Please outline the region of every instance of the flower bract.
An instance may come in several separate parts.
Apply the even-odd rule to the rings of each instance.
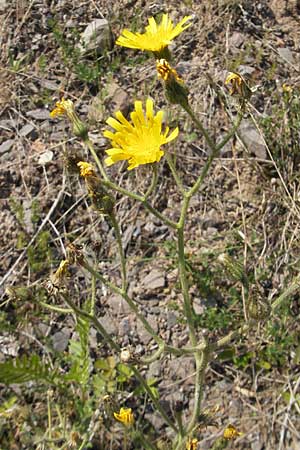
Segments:
[[[129,426],[133,424],[134,422],[134,416],[131,408],[123,408],[122,406],[119,413],[114,412],[114,415],[115,419],[127,426]]]
[[[168,16],[168,14],[163,14],[161,21],[158,25],[153,17],[148,19],[148,24],[145,28],[145,33],[134,33],[126,29],[123,30],[121,36],[117,39],[116,44],[122,46],[135,49],[147,50],[154,52],[159,52],[170,44],[172,40],[190,26],[191,24],[184,25],[192,16],[185,16],[176,26]]]
[[[128,171],[142,164],[159,162],[164,153],[161,146],[171,141],[177,137],[179,131],[177,126],[168,136],[169,130],[167,126],[163,132],[162,129],[163,111],[159,111],[154,116],[153,107],[153,101],[148,98],[146,102],[146,110],[144,113],[141,101],[135,101],[135,108],[131,115],[131,122],[129,122],[119,110],[115,115],[116,119],[111,117],[105,122],[117,131],[114,133],[107,130],[102,134],[111,140],[112,147],[105,152],[110,156],[105,159],[105,163],[109,166],[119,161],[126,160],[129,162]]]

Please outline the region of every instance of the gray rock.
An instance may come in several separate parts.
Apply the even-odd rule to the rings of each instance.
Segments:
[[[137,331],[139,338],[140,342],[146,345],[151,341],[152,337],[144,327],[142,323],[139,321],[137,321]],[[158,331],[158,324],[157,317],[153,315],[148,315],[147,317],[147,321],[148,321],[150,325],[157,334]]]
[[[239,129],[239,133],[242,140],[250,152],[260,159],[267,159],[267,154],[266,147],[263,139],[253,124],[247,120],[243,120]]]
[[[81,39],[82,44],[78,47],[83,54],[86,54],[93,51],[100,54],[107,50],[110,50],[112,47],[112,37],[111,32],[108,21],[105,19],[95,19],[88,25],[82,34]]]
[[[229,40],[229,47],[236,47],[236,48],[240,47],[243,43],[245,39],[245,36],[241,33],[236,31],[234,32],[233,32]]]
[[[105,329],[107,333],[111,335],[112,334],[116,335],[118,331],[118,327],[115,321],[111,315],[111,314],[106,313],[103,317],[101,317],[98,319],[101,324]]]
[[[123,337],[124,336],[128,336],[133,334],[135,329],[135,318],[132,314],[125,317],[119,322],[118,327],[118,334]]]
[[[110,307],[116,315],[124,314],[128,314],[132,311],[131,310],[127,303],[122,296],[117,294],[113,294],[108,300],[108,303]]]
[[[25,137],[29,135],[34,129],[35,128],[34,125],[30,124],[27,124],[23,126],[19,132],[19,135],[23,137]]]
[[[68,345],[69,340],[70,336],[70,330],[67,328],[63,328],[62,330],[57,332],[51,337],[52,345],[55,351],[61,352],[65,351]]]
[[[168,311],[167,318],[167,322],[168,328],[172,328],[177,324],[178,320],[178,313],[176,313],[173,311]]]
[[[49,111],[46,109],[37,109],[33,110],[26,112],[26,116],[30,117],[37,120],[45,120],[50,119]]]
[[[153,269],[142,281],[142,285],[148,290],[153,290],[165,287],[165,274],[159,270],[157,269]]]
[[[0,12],[4,12],[5,10],[8,6],[8,0],[0,0]]]
[[[150,364],[147,376],[148,380],[150,378],[156,378],[160,377],[161,371],[161,363],[158,359]]]
[[[107,88],[107,95],[105,99],[105,103],[109,105],[110,109],[116,110],[120,110],[124,115],[127,115],[129,110],[129,105],[128,94],[123,88],[113,81]]]
[[[287,61],[292,64],[296,61],[295,60],[293,53],[289,48],[283,47],[277,49],[279,54],[281,58]]]
[[[14,140],[13,139],[9,139],[9,140],[3,142],[0,146],[0,155],[1,155],[9,151],[13,145],[14,144]]]

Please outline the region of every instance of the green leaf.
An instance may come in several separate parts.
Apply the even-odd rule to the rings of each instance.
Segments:
[[[38,355],[31,355],[30,357],[24,356],[19,358],[11,359],[5,362],[0,364],[0,383],[8,384],[14,384],[25,383],[31,381],[38,381],[45,382],[51,384],[55,384],[59,381],[59,377],[57,371],[52,369],[46,364],[42,361]]]

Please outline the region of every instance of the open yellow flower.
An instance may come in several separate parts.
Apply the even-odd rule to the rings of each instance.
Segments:
[[[134,422],[134,416],[131,408],[123,408],[122,406],[119,413],[114,412],[114,415],[115,419],[122,423],[126,426],[129,426],[133,424]]]
[[[169,129],[167,126],[163,132],[162,127],[163,111],[159,111],[154,116],[153,107],[153,101],[148,98],[146,102],[146,112],[144,113],[141,101],[136,101],[134,111],[130,114],[132,123],[130,123],[119,110],[115,115],[116,119],[111,117],[105,122],[117,131],[114,133],[107,130],[102,134],[111,140],[112,147],[105,152],[110,156],[105,159],[105,163],[109,166],[119,161],[126,160],[129,162],[128,171],[142,164],[159,162],[165,152],[159,147],[175,139],[178,135],[178,127],[173,130],[168,137]]]
[[[175,27],[172,21],[168,16],[168,14],[163,14],[161,21],[158,25],[153,17],[148,19],[149,24],[145,28],[145,33],[134,33],[126,29],[123,30],[121,36],[117,39],[116,44],[122,46],[135,49],[147,50],[154,52],[159,52],[169,45],[173,39],[190,26],[191,24],[184,25],[192,16],[185,16]]]

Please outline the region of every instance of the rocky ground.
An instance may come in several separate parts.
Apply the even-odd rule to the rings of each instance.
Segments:
[[[0,361],[33,351],[65,352],[74,333],[74,319],[43,311],[34,303],[30,293],[17,303],[7,295],[7,286],[26,286],[33,290],[44,281],[64,257],[68,240],[82,245],[90,261],[100,261],[101,271],[117,281],[119,276],[114,237],[107,221],[90,209],[83,184],[64,170],[65,152],[87,156],[80,142],[73,137],[65,120],[50,120],[49,113],[61,95],[72,99],[79,113],[89,121],[91,138],[100,157],[108,145],[102,135],[107,117],[118,109],[127,112],[135,99],[151,95],[158,107],[167,108],[170,126],[180,125],[180,140],[176,147],[177,163],[185,185],[190,185],[207,158],[207,149],[201,135],[182,111],[175,106],[167,106],[151,58],[141,53],[115,46],[113,42],[124,27],[141,30],[150,16],[167,11],[176,22],[186,15],[192,15],[192,26],[175,41],[173,51],[176,67],[190,89],[190,102],[218,142],[231,125],[219,97],[226,94],[233,115],[235,104],[223,84],[228,70],[241,71],[252,86],[257,87],[237,138],[223,149],[201,191],[192,199],[186,233],[188,238],[187,251],[191,265],[191,290],[195,311],[200,317],[211,308],[222,308],[236,293],[236,286],[225,279],[218,269],[217,256],[228,250],[244,258],[264,297],[271,301],[287,287],[298,269],[299,253],[299,154],[300,6],[298,1],[174,1],[160,3],[144,1],[51,1],[1,0],[0,4],[1,24],[0,158],[1,164],[0,181],[1,309]],[[263,324],[237,344],[237,360],[213,361],[208,371],[204,397],[205,408],[218,408],[215,427],[209,427],[202,432],[201,450],[209,449],[224,424],[233,423],[244,433],[231,447],[240,449],[263,450],[296,450],[300,448],[299,415],[299,337],[284,350],[285,359],[263,365],[259,356],[270,343],[265,337]],[[118,197],[117,213],[123,231],[123,242],[129,264],[130,292],[155,330],[171,344],[180,346],[188,343],[187,330],[180,311],[182,302],[178,284],[172,231],[130,200]],[[151,338],[138,323],[123,300],[99,284],[97,288],[96,307],[101,323],[124,346],[130,346],[141,356],[154,348]],[[166,358],[149,366],[150,378],[156,378],[161,397],[171,409],[180,401],[185,415],[189,415],[193,402],[193,361]],[[178,218],[180,197],[166,164],[162,161],[158,188],[152,199],[157,208],[173,219]],[[143,193],[148,184],[147,167],[128,173],[121,164],[109,169],[111,176],[128,189]],[[106,37],[93,49],[79,50],[85,30],[96,19],[107,19],[114,39]],[[296,295],[292,300],[284,335],[299,335],[299,300]],[[21,398],[24,393],[24,407],[35,412],[40,400],[37,394],[26,395],[20,386],[9,388],[3,386],[2,401],[12,392]],[[90,285],[81,270],[73,269],[70,285],[80,302]],[[94,360],[99,358],[100,336],[92,328],[90,342]],[[165,431],[162,420],[150,411],[144,417],[163,435]],[[224,330],[217,326],[211,330],[208,317],[203,325],[212,336],[221,336]],[[21,433],[10,448],[29,449]],[[283,339],[278,333],[278,347]],[[278,317],[274,325],[282,326]],[[283,90],[284,84],[292,90]]]

